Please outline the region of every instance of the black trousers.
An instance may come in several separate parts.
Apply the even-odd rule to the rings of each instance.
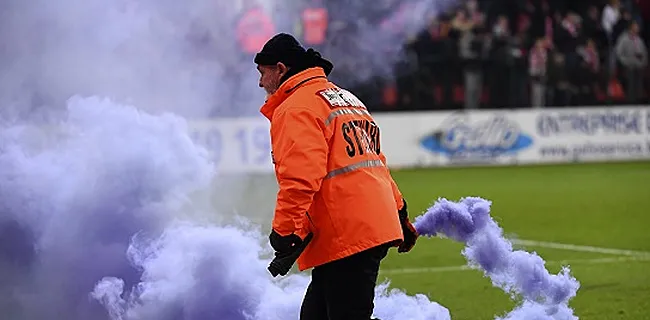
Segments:
[[[386,257],[390,244],[385,244],[358,253],[351,256],[316,267],[312,271],[312,280],[308,287],[301,307],[300,320],[369,320],[372,315],[374,307],[374,292],[381,260]]]

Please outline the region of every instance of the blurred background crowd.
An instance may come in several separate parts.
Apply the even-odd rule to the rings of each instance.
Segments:
[[[650,84],[647,51],[650,17],[650,1],[638,0],[430,0],[383,0],[364,7],[360,16],[355,2],[343,0],[305,0],[299,6],[293,5],[295,12],[292,30],[305,45],[316,48],[335,62],[335,70],[331,78],[340,85],[352,89],[375,111],[547,107],[636,104],[648,102]],[[247,60],[274,30],[274,16],[253,1],[245,1],[238,25],[238,40]]]
[[[335,64],[331,79],[359,96],[372,111],[553,107],[595,105],[618,105],[647,103],[650,96],[650,70],[647,66],[647,47],[650,36],[650,0],[232,0],[228,1],[202,0],[145,0],[85,1],[81,8],[77,0],[69,0],[56,6],[34,6],[22,1],[0,2],[0,110],[0,117],[9,118],[64,108],[69,97],[74,94],[109,96],[147,110],[169,110],[189,118],[259,116],[259,107],[264,101],[264,92],[258,85],[259,76],[252,59],[268,39],[278,32],[291,32],[306,46],[315,48]]]

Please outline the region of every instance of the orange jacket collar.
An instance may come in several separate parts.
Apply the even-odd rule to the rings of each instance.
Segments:
[[[310,80],[323,81],[327,81],[326,76],[323,69],[319,67],[313,67],[305,70],[289,78],[266,100],[265,104],[261,107],[260,112],[267,118],[271,120],[274,112],[277,107],[292,94],[296,88]]]

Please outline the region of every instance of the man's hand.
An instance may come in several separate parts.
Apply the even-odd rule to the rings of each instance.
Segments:
[[[271,262],[268,269],[272,276],[282,275],[283,276],[287,274],[295,262],[305,249],[305,248],[310,242],[314,234],[309,233],[304,240],[295,234],[293,234],[286,236],[281,236],[273,229],[269,237],[272,246],[276,252],[275,253],[275,257]]]
[[[415,228],[409,220],[406,201],[404,199],[403,207],[398,212],[401,226],[404,238],[404,240],[398,248],[398,252],[402,253],[409,252],[414,246],[419,236],[419,234]]]
[[[291,234],[286,236],[282,236],[278,234],[275,230],[272,230],[269,237],[270,243],[273,248],[276,252],[276,256],[281,255],[287,255],[292,253],[302,244],[303,240],[299,236],[295,234]]]
[[[402,227],[402,231],[404,236],[404,240],[398,248],[398,252],[402,253],[409,252],[413,248],[416,243],[417,239],[419,235],[414,226],[410,223],[408,219],[400,221]]]

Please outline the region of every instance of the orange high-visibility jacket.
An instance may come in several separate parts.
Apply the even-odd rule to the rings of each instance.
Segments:
[[[269,98],[260,110],[271,122],[272,155],[279,187],[273,221],[273,229],[281,235],[297,234],[303,239],[310,230],[315,236],[297,261],[301,271],[343,258],[367,249],[390,242],[396,245],[404,241],[397,211],[403,206],[402,196],[391,176],[381,149],[379,128],[361,101],[348,91],[339,88],[328,80],[322,68],[310,68],[291,77]]]

